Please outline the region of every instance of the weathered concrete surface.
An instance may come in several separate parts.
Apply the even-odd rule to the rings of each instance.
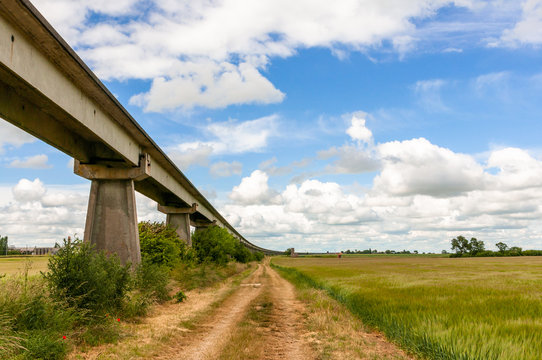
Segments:
[[[125,180],[92,180],[84,237],[84,241],[92,243],[99,250],[104,250],[108,253],[116,253],[124,264],[129,263],[137,266],[141,261],[135,198],[134,183],[130,178]]]
[[[167,214],[167,224],[175,228],[177,233],[179,237],[186,242],[188,246],[192,246],[191,236],[190,231],[190,218],[188,213],[186,214]]]

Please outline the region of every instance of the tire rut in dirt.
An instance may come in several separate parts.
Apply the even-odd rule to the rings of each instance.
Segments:
[[[303,304],[296,299],[295,290],[292,284],[279,276],[275,270],[267,266],[266,270],[269,275],[268,286],[273,304],[273,312],[268,333],[265,343],[265,360],[276,360],[280,359],[297,360],[314,359],[315,357],[305,335],[305,329],[302,315],[305,309]]]

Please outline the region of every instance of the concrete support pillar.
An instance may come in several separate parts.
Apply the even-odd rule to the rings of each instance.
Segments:
[[[194,203],[190,208],[175,207],[158,205],[158,210],[163,213],[167,214],[166,223],[176,229],[176,231],[180,239],[184,240],[188,246],[192,246],[190,227],[191,222],[190,219],[190,215],[197,211],[197,204]]]
[[[175,228],[178,235],[180,239],[184,240],[188,246],[192,245],[190,229],[190,214],[167,214],[167,221],[166,219],[167,224]]]
[[[103,250],[107,253],[116,253],[123,264],[130,263],[135,266],[141,262],[134,185],[133,179],[125,180],[92,180],[84,237],[84,241],[93,244],[97,250]]]
[[[140,166],[131,168],[113,168],[101,165],[91,164],[82,164],[76,159],[74,163],[74,172],[79,175],[92,181],[85,228],[84,241],[95,245],[97,250],[102,250],[108,253],[116,253],[123,264],[131,263],[133,267],[141,262],[140,246],[139,241],[134,184],[134,180],[142,180],[149,176],[150,170],[150,157],[143,155],[140,161]]]

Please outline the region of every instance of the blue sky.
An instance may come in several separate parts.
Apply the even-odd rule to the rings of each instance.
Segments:
[[[240,232],[257,245],[278,250],[293,246],[300,250],[384,249],[431,251],[449,250],[449,239],[461,234],[483,240],[490,249],[499,241],[526,248],[542,248],[542,148],[539,141],[542,130],[542,1],[459,0],[455,1],[423,0],[367,0],[330,2],[299,1],[167,1],[163,0],[81,1],[38,0],[35,5],[102,80],[141,125]],[[0,121],[0,232],[16,244],[49,245],[72,233],[82,234],[89,183],[73,174],[69,157]],[[151,200],[138,196],[139,219],[164,220]]]

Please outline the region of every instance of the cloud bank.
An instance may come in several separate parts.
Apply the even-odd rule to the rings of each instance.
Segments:
[[[36,5],[101,78],[108,80],[141,79],[151,81],[149,89],[132,97],[131,102],[147,111],[159,112],[198,107],[221,108],[235,104],[267,104],[281,102],[285,96],[266,76],[266,70],[272,59],[290,57],[307,48],[328,48],[333,55],[344,58],[351,52],[368,53],[377,49],[402,55],[415,49],[417,43],[438,30],[441,39],[453,33],[480,30],[443,23],[426,23],[441,9],[467,9],[475,18],[479,11],[495,12],[493,3],[480,0],[368,0],[362,1],[348,0],[330,4],[325,1],[302,0],[298,1],[266,0],[256,2],[235,0],[178,2],[155,0],[127,0],[111,2],[36,0]],[[508,37],[524,32],[522,22],[516,27]],[[539,6],[527,4],[524,10],[526,14]],[[521,21],[532,23],[530,18]]]

